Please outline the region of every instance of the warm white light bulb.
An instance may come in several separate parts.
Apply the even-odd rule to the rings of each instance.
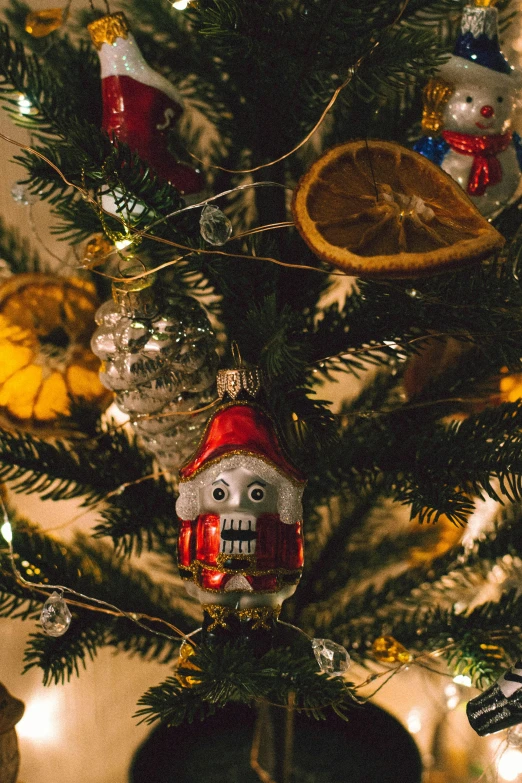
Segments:
[[[29,115],[35,112],[32,104],[30,100],[24,95],[20,94],[17,100],[18,105],[20,114],[25,115]]]
[[[466,675],[457,675],[457,676],[453,678],[453,682],[457,684],[458,685],[462,685],[467,687],[471,687],[472,685],[472,681],[470,677]]]
[[[410,710],[407,716],[406,720],[408,729],[410,733],[415,734],[421,731],[422,726],[421,719],[421,715],[419,710],[414,708]]]
[[[24,714],[21,720],[16,726],[16,730],[19,737],[36,742],[50,742],[58,740],[60,732],[59,708],[59,694],[55,691],[32,698],[28,700]]]
[[[12,527],[9,521],[5,521],[0,528],[0,532],[7,543],[11,543],[13,536],[12,531]]]
[[[499,777],[505,781],[515,781],[522,772],[522,753],[518,750],[514,748],[508,748],[501,756],[498,762],[497,769]]]
[[[173,8],[174,8],[181,11],[186,10],[189,4],[189,0],[174,0],[176,1],[172,3]]]
[[[128,247],[132,244],[132,240],[127,238],[126,239],[118,240],[115,242],[115,246],[118,251],[122,250]]]
[[[447,708],[450,710],[454,709],[459,705],[460,697],[456,685],[451,683],[445,687],[444,691],[446,698]]]

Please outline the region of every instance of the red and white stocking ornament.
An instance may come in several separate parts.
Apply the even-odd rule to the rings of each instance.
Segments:
[[[146,63],[131,32],[124,14],[120,12],[107,15],[91,23],[88,27],[93,42],[98,52],[101,65],[103,112],[102,128],[111,137],[126,143],[146,161],[161,179],[173,185],[188,202],[197,202],[205,189],[202,174],[190,166],[176,160],[168,149],[168,133],[183,112],[182,99],[173,85],[164,77],[155,71]],[[111,196],[107,194],[102,197],[102,207],[113,213],[118,212],[116,202],[122,195]],[[138,214],[139,206],[132,213]]]
[[[209,421],[201,443],[192,458],[180,471],[180,492],[176,510],[181,522],[178,546],[179,569],[188,593],[201,602],[205,615],[204,628],[209,633],[254,631],[271,629],[280,613],[282,602],[295,592],[303,568],[302,495],[306,481],[283,453],[273,422],[265,410],[251,399],[260,386],[259,371],[241,369],[221,371],[218,375],[218,388],[223,398],[227,396],[232,400],[222,405]]]

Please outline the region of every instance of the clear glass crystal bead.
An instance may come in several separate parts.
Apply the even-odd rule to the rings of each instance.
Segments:
[[[337,676],[342,676],[349,668],[351,663],[349,654],[344,647],[328,639],[320,639],[316,638],[312,640],[312,648],[321,671],[330,675]]]
[[[200,219],[200,232],[203,239],[211,245],[218,246],[225,244],[230,237],[233,229],[231,221],[226,216],[218,206],[208,204],[203,207]]]
[[[70,625],[72,617],[71,613],[61,593],[55,591],[50,596],[45,603],[41,613],[40,620],[43,631],[49,636],[54,637],[59,637],[65,634]]]
[[[15,183],[11,189],[11,194],[15,202],[23,206],[28,206],[35,203],[38,201],[38,197],[30,192],[28,187],[24,184],[20,183]]]

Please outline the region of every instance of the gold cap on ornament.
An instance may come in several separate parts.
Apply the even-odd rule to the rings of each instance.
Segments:
[[[218,396],[222,399],[227,395],[234,401],[241,394],[245,395],[251,398],[255,398],[260,391],[262,386],[262,375],[260,369],[256,367],[248,368],[244,366],[237,343],[234,341],[231,346],[232,350],[232,354],[236,362],[237,367],[229,369],[219,370],[217,374],[217,386]]]
[[[145,316],[149,317],[153,315],[157,312],[157,307],[154,294],[153,285],[155,278],[155,274],[150,274],[145,277],[141,277],[137,279],[131,279],[127,281],[122,280],[113,282],[112,287],[112,293],[113,299],[122,309],[125,313]],[[124,275],[130,278],[134,278],[145,271],[143,264],[139,263],[125,270]]]
[[[260,390],[262,385],[262,380],[261,371],[257,368],[249,368],[239,367],[239,368],[219,370],[217,374],[217,387],[218,395],[222,400],[227,394],[233,401],[242,393],[252,398],[256,397]]]
[[[492,7],[496,4],[498,0],[474,0],[474,3],[475,7]]]
[[[93,44],[99,50],[105,42],[110,45],[114,44],[117,38],[125,39],[128,37],[129,27],[127,20],[122,11],[116,13],[107,15],[100,18],[89,24],[88,28]]]

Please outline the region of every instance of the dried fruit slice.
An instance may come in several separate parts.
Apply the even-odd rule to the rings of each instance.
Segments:
[[[77,279],[66,279],[53,275],[30,273],[13,275],[0,288],[0,426],[14,426],[42,434],[44,428],[56,431],[58,417],[69,414],[72,400],[83,400],[104,410],[113,397],[101,384],[98,377],[99,361],[90,348],[90,339],[94,326],[94,314],[98,304],[94,288],[90,283]]]
[[[294,194],[292,208],[297,228],[314,253],[320,258],[349,273],[363,277],[411,277],[435,272],[484,258],[503,245],[504,239],[478,211],[455,181],[437,166],[424,157],[393,142],[357,140],[343,144],[331,149],[315,162],[299,183]]]

